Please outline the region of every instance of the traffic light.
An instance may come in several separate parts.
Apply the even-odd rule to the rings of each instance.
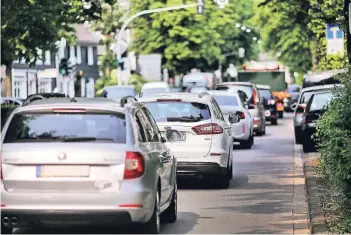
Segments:
[[[59,73],[64,76],[64,75],[68,75],[68,63],[66,58],[62,58],[64,59],[61,59],[59,66]]]
[[[198,4],[197,9],[198,14],[203,14],[204,12],[204,1],[206,0],[198,0]]]

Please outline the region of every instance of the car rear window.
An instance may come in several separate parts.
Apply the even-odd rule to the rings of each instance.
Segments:
[[[310,111],[316,111],[321,110],[327,105],[328,105],[333,96],[334,95],[330,92],[326,92],[326,93],[317,94],[313,96],[313,99],[310,105],[310,107],[306,108]]]
[[[236,97],[234,96],[226,96],[214,95],[215,99],[219,106],[238,106],[238,101]]]
[[[195,122],[207,120],[211,118],[210,110],[208,105],[200,103],[194,102],[182,102],[164,101],[161,102],[152,102],[143,104],[148,108],[149,112],[150,111],[156,122]]]
[[[6,132],[4,143],[33,142],[99,142],[126,143],[126,125],[125,114],[121,113],[49,113],[18,113],[13,116]]]
[[[273,97],[271,90],[267,89],[259,89],[259,93],[262,99],[263,98],[264,98],[268,100],[268,99],[272,99]]]

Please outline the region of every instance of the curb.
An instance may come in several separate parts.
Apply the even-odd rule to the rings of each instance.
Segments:
[[[315,176],[316,176],[315,172],[311,169],[310,162],[311,159],[308,158],[308,156],[304,156],[300,145],[295,145],[296,156],[299,156],[303,164],[303,170],[305,185],[306,199],[307,203],[308,219],[308,224],[309,230],[311,234],[329,234],[328,229],[326,222],[325,216],[320,198],[319,196],[318,187],[316,183]]]

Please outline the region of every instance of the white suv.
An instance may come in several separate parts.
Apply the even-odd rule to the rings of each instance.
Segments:
[[[167,145],[174,154],[178,162],[177,177],[197,177],[202,176],[218,178],[217,185],[222,188],[228,188],[230,179],[232,178],[233,164],[232,154],[233,146],[233,138],[231,135],[231,128],[227,123],[222,114],[221,110],[213,96],[205,92],[200,94],[178,93],[171,93],[157,94],[150,96],[140,98],[138,101],[144,104],[149,110],[157,123],[162,134],[164,134],[167,140]],[[231,123],[238,122],[240,118],[234,114],[231,114]]]

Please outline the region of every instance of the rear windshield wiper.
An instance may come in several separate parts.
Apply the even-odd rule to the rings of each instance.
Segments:
[[[113,139],[108,138],[104,138],[88,137],[68,137],[61,140],[64,142],[77,142],[94,141],[113,141]]]
[[[199,120],[198,118],[190,117],[169,117],[168,116],[167,121],[172,121],[187,122],[195,122]]]

